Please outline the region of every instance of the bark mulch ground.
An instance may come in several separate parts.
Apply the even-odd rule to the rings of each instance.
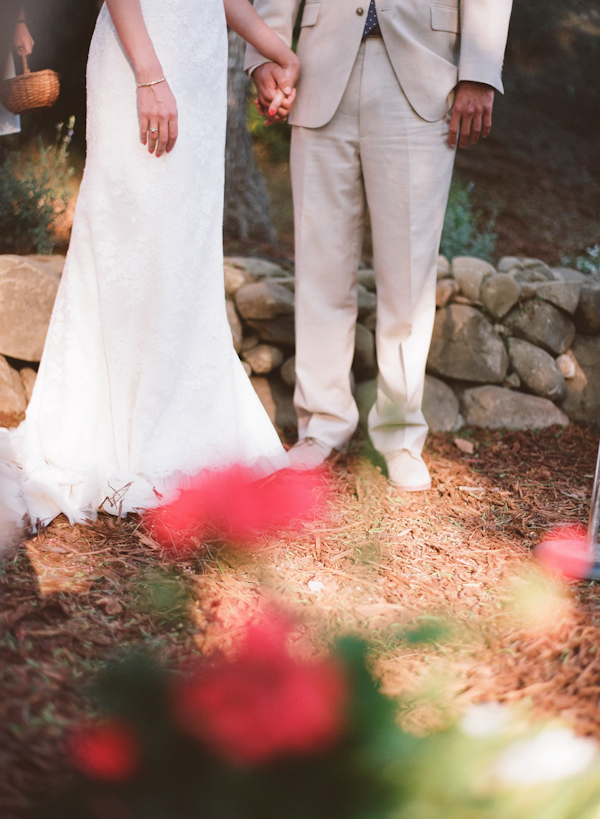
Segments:
[[[165,557],[137,519],[119,521],[103,515],[94,525],[72,527],[61,518],[0,563],[0,816],[9,819],[24,817],[30,796],[64,776],[63,745],[67,728],[91,710],[85,684],[105,661],[135,647],[149,649],[168,661],[210,652],[234,638],[243,614],[263,600],[276,600],[299,615],[298,650],[319,651],[338,635],[352,630],[371,641],[373,666],[388,693],[400,696],[403,723],[417,732],[444,725],[470,703],[479,701],[522,702],[539,715],[564,717],[578,732],[600,738],[600,595],[595,584],[562,584],[542,571],[530,557],[530,549],[559,523],[586,523],[597,447],[597,433],[573,426],[536,433],[461,431],[458,446],[453,435],[431,435],[426,448],[434,483],[430,493],[401,496],[389,488],[375,455],[359,440],[347,457],[330,466],[331,493],[323,518],[299,535],[268,537],[255,554],[233,553],[213,542],[194,557]],[[430,632],[431,640],[418,643],[417,634]]]

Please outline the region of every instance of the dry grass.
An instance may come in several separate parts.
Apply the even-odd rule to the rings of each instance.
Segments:
[[[1,696],[0,701],[0,815],[9,819],[21,817],[28,793],[62,774],[60,743],[68,726],[89,708],[82,684],[107,658],[136,645],[152,649],[168,661],[221,648],[234,637],[244,614],[262,601],[274,599],[300,615],[299,650],[319,651],[340,633],[359,632],[371,640],[373,665],[390,695],[402,694],[404,724],[420,731],[443,724],[468,703],[481,700],[526,701],[538,712],[565,715],[580,732],[600,737],[600,657],[600,598],[594,585],[560,586],[534,568],[529,551],[557,522],[586,522],[597,443],[595,433],[573,426],[564,432],[510,433],[472,432],[473,455],[463,454],[448,435],[433,435],[426,447],[435,485],[430,493],[400,496],[389,488],[380,469],[360,446],[329,470],[333,491],[323,518],[296,537],[270,536],[255,555],[232,553],[212,542],[197,556],[168,561],[136,519],[119,522],[105,516],[89,527],[71,527],[60,518],[4,565],[0,627]],[[444,624],[449,627],[425,645],[406,638],[406,630]]]

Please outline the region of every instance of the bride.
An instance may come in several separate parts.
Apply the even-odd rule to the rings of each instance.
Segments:
[[[98,18],[88,60],[88,154],[64,273],[60,286],[34,391],[25,421],[10,437],[21,471],[22,494],[30,520],[46,523],[62,511],[73,522],[93,519],[100,508],[117,513],[150,508],[162,502],[186,477],[203,469],[237,463],[253,465],[264,474],[287,465],[287,456],[234,351],[225,309],[222,263],[222,223],[227,51],[226,23],[280,67],[280,90],[270,109],[274,112],[290,101],[299,70],[297,58],[260,19],[247,0],[107,0]]]

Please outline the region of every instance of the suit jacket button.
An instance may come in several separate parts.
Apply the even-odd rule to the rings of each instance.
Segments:
[[[360,16],[361,16],[364,14],[364,10],[362,7],[358,7],[356,10],[356,14]]]

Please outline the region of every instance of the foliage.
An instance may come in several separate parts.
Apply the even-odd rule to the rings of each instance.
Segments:
[[[586,274],[593,275],[600,273],[600,245],[597,244],[592,247],[587,247],[584,254],[576,256],[572,255],[564,257],[561,262],[562,265],[572,267]]]
[[[470,194],[473,188],[472,184],[465,186],[456,181],[452,182],[439,251],[450,260],[457,256],[473,256],[484,259],[490,260],[493,254],[497,237],[493,230],[495,218],[491,218],[480,228],[482,217],[480,213],[474,211],[470,199]]]
[[[53,245],[53,233],[56,220],[66,209],[70,195],[67,185],[74,171],[68,164],[68,149],[73,133],[74,117],[71,117],[66,128],[62,122],[57,127],[55,145],[46,147],[40,137],[26,150],[8,150],[0,163],[0,253],[51,253]]]
[[[287,124],[278,124],[266,126],[264,122],[265,118],[258,111],[254,103],[250,101],[247,108],[247,123],[253,139],[254,144],[264,151],[272,162],[287,162],[290,148],[291,130]]]
[[[36,813],[37,819],[91,819],[108,815],[138,819],[414,819],[512,819],[521,815],[537,819],[593,819],[600,803],[598,752],[593,742],[575,737],[568,729],[553,726],[532,732],[510,718],[508,711],[495,703],[472,710],[459,725],[423,737],[410,734],[397,725],[395,704],[383,694],[369,669],[367,645],[353,638],[342,638],[330,655],[309,659],[297,656],[288,647],[295,625],[275,612],[248,623],[233,653],[183,669],[168,669],[147,656],[133,656],[107,668],[96,683],[96,698],[106,717],[73,732],[69,745],[75,774],[67,789],[45,801]]]

